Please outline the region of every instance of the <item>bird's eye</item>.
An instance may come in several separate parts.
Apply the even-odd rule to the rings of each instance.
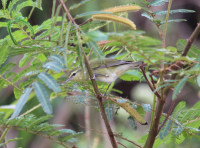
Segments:
[[[72,76],[75,76],[76,74],[77,73],[73,73]]]

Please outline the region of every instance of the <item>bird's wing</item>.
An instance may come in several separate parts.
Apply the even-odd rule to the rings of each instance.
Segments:
[[[126,61],[119,60],[106,58],[105,57],[104,61],[100,62],[96,62],[96,65],[92,65],[92,69],[102,68],[106,68],[114,66],[128,64],[132,63],[134,62]]]

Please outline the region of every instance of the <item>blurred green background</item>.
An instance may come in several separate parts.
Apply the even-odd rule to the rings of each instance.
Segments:
[[[53,101],[54,117],[50,122],[52,124],[61,124],[65,125],[65,128],[69,128],[75,130],[76,132],[83,131],[84,133],[77,137],[79,141],[71,146],[75,145],[80,148],[110,148],[111,146],[108,137],[105,133],[106,131],[99,112],[94,107],[86,107],[82,105],[73,104],[72,102],[68,102],[64,99],[60,98]],[[169,23],[167,33],[167,46],[175,46],[176,41],[181,38],[187,39],[195,28],[200,19],[200,0],[177,0],[172,2],[172,9],[189,9],[194,10],[197,12],[188,14],[180,13],[171,15],[169,19],[187,19],[187,22],[173,23]],[[153,95],[146,83],[128,82],[117,80],[114,87],[124,92],[121,96],[142,103],[148,103],[152,104]],[[112,129],[118,133],[123,133],[123,137],[136,142],[144,135],[148,133],[149,126],[142,126],[138,124],[137,131],[132,130],[127,121],[128,114],[120,108],[117,115],[111,122]],[[49,140],[24,132],[14,131],[16,130],[10,130],[6,138],[8,139],[16,137],[23,137],[23,140],[22,140],[8,144],[8,148],[14,148],[18,147],[29,148],[60,148],[63,146],[59,146]],[[110,7],[129,4],[135,2],[139,2],[139,0],[95,0],[70,12],[74,16],[81,13],[90,11],[101,10]],[[160,39],[156,26],[144,17],[141,16],[142,10],[134,13],[129,13],[128,16],[136,25],[138,30],[142,30],[146,32],[146,35],[159,39]],[[188,83],[179,95],[176,104],[180,101],[186,101],[189,108],[199,100],[200,96],[199,86]],[[42,3],[43,11],[35,9],[29,22],[33,25],[39,25],[44,21],[51,17],[51,13],[53,2],[52,0],[43,0]],[[15,99],[13,93],[13,88],[9,86],[8,88],[3,89],[0,93],[0,105],[7,105],[12,103]],[[176,147],[189,148],[187,147],[198,148],[200,143],[195,138],[190,140],[185,140],[182,144]],[[35,97],[29,101],[25,106],[22,112],[23,112],[38,104],[37,99]],[[172,92],[171,92],[167,99],[163,112],[167,112],[170,105]],[[8,34],[6,28],[0,28],[0,39],[4,38]],[[84,127],[88,117],[90,120],[90,128],[95,130],[87,130],[79,126],[79,124]],[[14,62],[18,63],[23,56],[21,55],[9,59],[7,62]],[[118,138],[117,140],[129,148],[134,148],[134,145]],[[159,7],[153,7],[152,11],[167,10],[167,4]],[[32,7],[27,7],[22,9],[24,17],[27,17]],[[66,3],[67,7],[79,2],[82,0],[68,0]],[[41,108],[32,112],[37,116],[42,116],[44,113]],[[128,30],[128,27],[117,26],[117,32]],[[76,23],[80,24],[89,18],[85,18],[83,19],[78,19]],[[146,113],[145,119],[149,122],[151,113]],[[199,47],[200,43],[200,36],[194,43]],[[17,73],[22,69],[17,67],[13,70]],[[157,19],[165,20],[164,19],[163,15]],[[112,25],[110,26],[109,31],[113,31]],[[7,21],[0,18],[0,22]],[[106,31],[107,29],[103,27],[102,31]],[[164,148],[168,146],[162,145],[161,148]],[[89,133],[90,139],[86,138]],[[60,3],[57,0],[57,5]],[[115,94],[119,96],[121,94]],[[2,8],[1,3],[0,8]]]

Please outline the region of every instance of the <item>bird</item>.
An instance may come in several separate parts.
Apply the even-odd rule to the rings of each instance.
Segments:
[[[119,77],[127,71],[131,69],[135,69],[139,67],[139,65],[143,65],[143,61],[132,62],[132,61],[117,60],[117,59],[106,58],[100,61],[99,59],[94,59],[89,61],[90,65],[95,77],[95,80],[98,81],[108,83],[109,85],[107,89],[107,91],[109,87],[112,82],[113,82]],[[82,68],[80,66],[73,69],[69,72],[67,80],[64,82],[72,81],[77,82],[81,82],[88,81],[91,79],[87,70],[83,72]]]

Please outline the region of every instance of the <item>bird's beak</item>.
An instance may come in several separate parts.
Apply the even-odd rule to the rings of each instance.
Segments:
[[[68,78],[65,82],[66,83],[72,79]]]

